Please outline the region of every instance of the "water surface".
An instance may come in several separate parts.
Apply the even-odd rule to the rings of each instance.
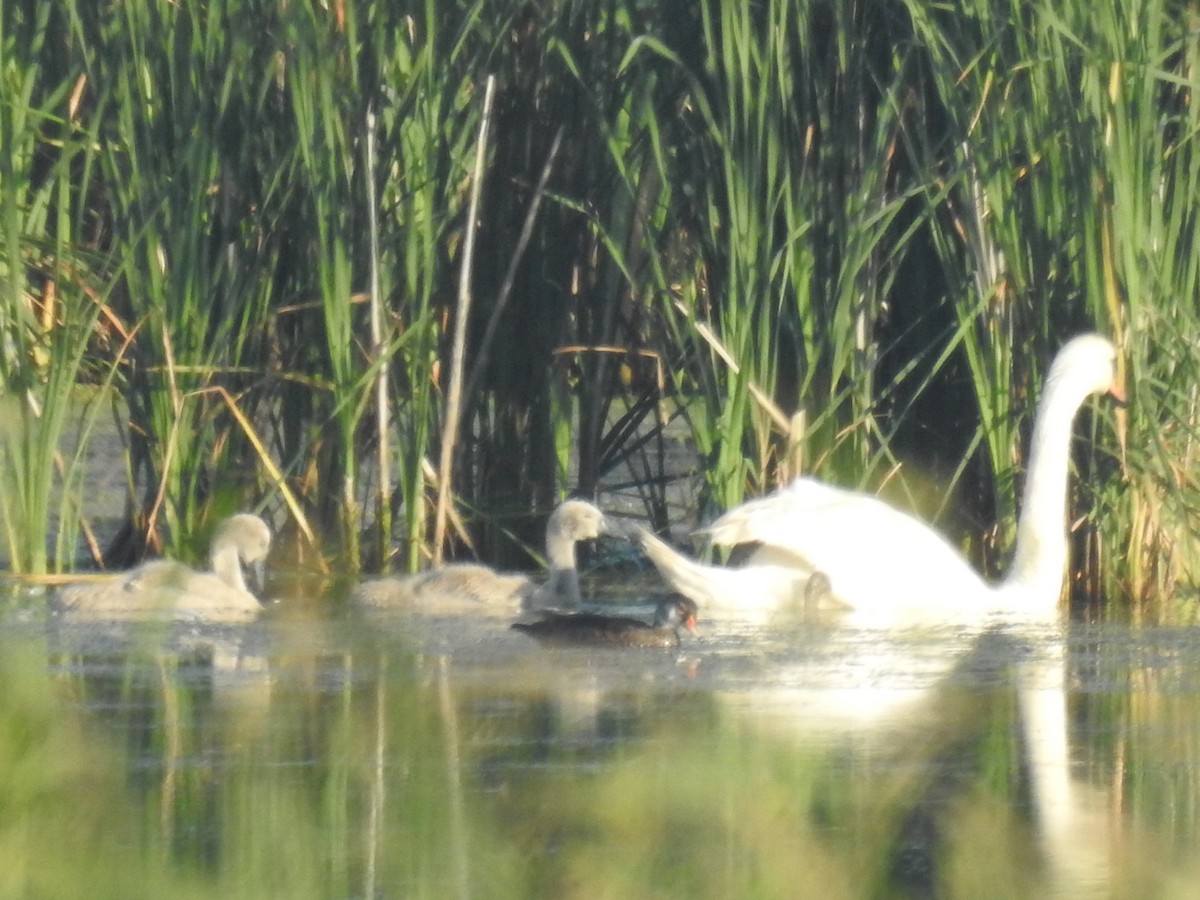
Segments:
[[[18,590],[6,604],[0,644],[0,895],[230,897],[1189,897],[1200,875],[1200,640],[1193,629],[1074,624],[1067,630],[969,632],[938,630],[889,635],[802,623],[741,627],[710,624],[678,651],[544,649],[500,620],[312,613],[315,604],[280,605],[250,627],[212,628],[190,624],[74,625],[47,616],[40,595]]]

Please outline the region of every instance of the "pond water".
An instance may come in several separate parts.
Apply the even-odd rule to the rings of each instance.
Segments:
[[[0,896],[644,898],[648,897],[1191,897],[1200,877],[1200,630],[1080,624],[1040,631],[928,631],[889,635],[801,623],[748,627],[710,623],[678,650],[544,649],[500,620],[312,614],[318,603],[282,603],[249,627],[70,624],[46,616],[42,595],[14,588],[0,630]]]

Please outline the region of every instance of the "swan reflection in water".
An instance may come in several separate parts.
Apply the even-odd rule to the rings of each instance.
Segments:
[[[754,731],[825,752],[863,754],[876,770],[928,774],[928,791],[943,796],[978,780],[981,757],[973,748],[992,730],[997,713],[1009,724],[1020,783],[1027,786],[1033,836],[1045,866],[1043,883],[1068,896],[1085,886],[1106,886],[1111,873],[1109,800],[1106,790],[1072,775],[1064,635],[1057,627],[997,627],[979,633],[971,629],[912,630],[902,635],[870,629],[835,629],[813,644],[804,660],[773,660],[734,690],[718,688],[719,701]],[[719,672],[714,676],[718,685],[732,681]]]

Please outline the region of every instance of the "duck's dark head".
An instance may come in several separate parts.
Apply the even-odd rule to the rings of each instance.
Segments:
[[[654,621],[655,627],[671,627],[675,628],[684,627],[691,633],[696,634],[698,610],[697,604],[692,600],[681,595],[674,595],[665,599],[658,604]]]

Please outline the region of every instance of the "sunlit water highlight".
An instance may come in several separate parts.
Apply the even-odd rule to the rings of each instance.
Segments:
[[[46,616],[41,596],[19,591],[7,605],[0,640],[0,894],[5,896],[578,897],[1192,896],[1200,868],[1200,636],[1192,629],[1076,625],[1031,632],[933,630],[890,635],[805,623],[710,627],[677,651],[544,649],[499,620],[373,615],[301,616],[282,603],[249,627],[72,624]]]

